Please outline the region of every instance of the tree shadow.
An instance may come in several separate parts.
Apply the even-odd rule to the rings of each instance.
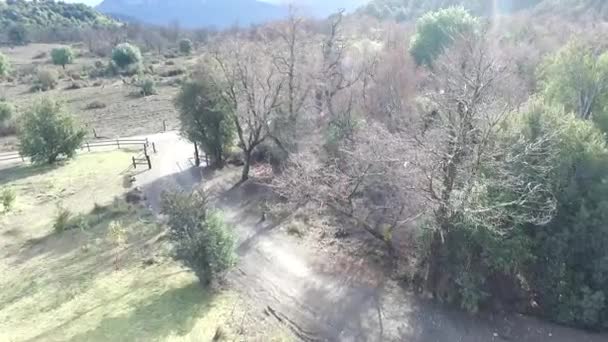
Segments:
[[[30,177],[44,174],[54,170],[58,168],[62,164],[56,164],[52,165],[46,164],[42,165],[32,164],[30,165],[19,165],[11,166],[4,168],[0,168],[0,186],[23,179],[29,178]]]
[[[181,336],[185,335],[191,331],[199,317],[209,310],[211,301],[213,296],[209,294],[197,283],[193,283],[185,287],[169,290],[160,295],[148,298],[140,303],[128,314],[116,317],[104,318],[95,329],[86,332],[75,336],[70,339],[71,342],[88,341],[155,341],[174,333]]]

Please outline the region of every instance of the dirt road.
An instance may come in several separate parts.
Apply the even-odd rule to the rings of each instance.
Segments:
[[[274,228],[270,222],[261,222],[260,217],[251,210],[259,195],[259,189],[254,185],[249,184],[229,192],[221,203],[228,220],[235,226],[239,239],[239,264],[229,276],[232,285],[259,305],[260,313],[274,317],[288,326],[297,336],[306,341],[472,341],[551,341],[608,342],[608,335],[591,334],[516,315],[503,317],[495,316],[472,317],[460,311],[447,309],[434,303],[418,299],[402,289],[391,280],[365,266],[365,260],[353,260],[346,256],[330,255],[301,243],[301,241]],[[152,207],[158,209],[160,193],[165,189],[175,187],[190,189],[202,181],[201,172],[192,166],[193,148],[173,132],[148,137],[157,144],[159,151],[153,158],[153,170],[138,174],[136,184],[143,188]]]

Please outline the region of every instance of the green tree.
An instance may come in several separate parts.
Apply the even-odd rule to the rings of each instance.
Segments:
[[[563,106],[569,112],[577,113],[581,119],[592,119],[602,131],[608,132],[608,112],[605,108],[608,104],[608,53],[598,54],[593,52],[591,48],[576,42],[571,42],[547,59],[540,67],[539,75],[542,93],[549,102]]]
[[[608,149],[600,130],[589,121],[578,118],[578,114],[568,114],[561,110],[551,109],[546,105],[537,105],[535,110],[530,110],[520,122],[520,129],[512,132],[532,141],[543,135],[555,135],[558,142],[555,146],[554,173],[545,181],[552,185],[557,204],[554,218],[548,223],[524,230],[532,242],[531,249],[532,259],[525,271],[526,281],[534,293],[544,315],[559,322],[595,329],[608,329],[608,230],[608,176],[605,171],[608,167]]]
[[[8,75],[10,72],[10,63],[8,59],[4,54],[0,53],[0,78],[8,76]]]
[[[73,157],[77,148],[81,145],[85,135],[84,131],[76,126],[71,116],[65,114],[60,104],[49,99],[44,99],[34,105],[32,109],[27,112],[20,118],[19,129],[19,142],[20,152],[24,155],[30,157],[33,162],[38,163],[55,163],[60,156],[68,158]]]
[[[196,191],[191,193],[175,192],[164,193],[162,197],[162,213],[167,216],[170,235],[175,247],[175,257],[192,269],[203,284],[207,285],[235,263],[235,239],[229,227],[225,222],[220,212],[210,209],[207,196],[203,191]]]
[[[28,40],[27,36],[27,32],[26,28],[22,25],[18,24],[11,25],[8,29],[7,33],[9,42],[13,45],[23,45],[27,44]]]
[[[52,50],[51,55],[52,60],[55,65],[61,65],[64,70],[66,65],[66,64],[70,64],[73,62],[74,58],[74,54],[71,48],[67,47],[64,47],[60,48],[56,48]]]
[[[231,119],[231,114],[233,110],[217,89],[209,82],[202,77],[197,79],[183,84],[181,89],[175,100],[175,104],[180,113],[181,130],[183,135],[196,144],[200,146],[207,156],[211,156],[211,161],[220,167],[222,166],[226,149],[232,144],[235,134],[235,130],[234,125]]]
[[[474,17],[466,10],[462,7],[452,7],[428,13],[416,21],[416,33],[412,38],[410,44],[410,52],[418,65],[432,66],[435,59],[461,35],[468,34],[478,29],[479,25],[478,19]]]
[[[193,48],[193,44],[191,40],[189,39],[181,39],[179,42],[179,49],[182,54],[186,55],[190,55],[192,52]]]
[[[112,54],[111,58],[114,65],[119,73],[130,74],[138,73],[141,68],[142,60],[142,56],[140,51],[138,47],[127,43],[123,43],[118,45],[112,50]]]

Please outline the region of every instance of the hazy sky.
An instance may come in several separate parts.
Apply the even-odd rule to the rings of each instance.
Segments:
[[[103,0],[64,0],[65,2],[80,3],[84,3],[89,5],[94,6],[100,3]],[[260,0],[263,1],[267,2],[276,3],[285,2],[285,0]],[[363,3],[369,1],[367,0],[354,0],[360,3]],[[306,0],[300,0],[298,1],[305,2],[306,2]],[[330,2],[333,0],[326,0]],[[295,0],[296,2],[299,0]]]

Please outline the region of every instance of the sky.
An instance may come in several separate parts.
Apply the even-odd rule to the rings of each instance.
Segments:
[[[84,3],[91,6],[94,6],[100,3],[103,0],[64,0],[65,2],[74,3]],[[273,3],[278,3],[285,2],[285,0],[261,0],[261,1]],[[365,2],[368,0],[358,0],[358,2]],[[300,0],[300,1],[305,3],[307,1],[305,0]],[[333,1],[331,0],[326,0],[329,1]]]

